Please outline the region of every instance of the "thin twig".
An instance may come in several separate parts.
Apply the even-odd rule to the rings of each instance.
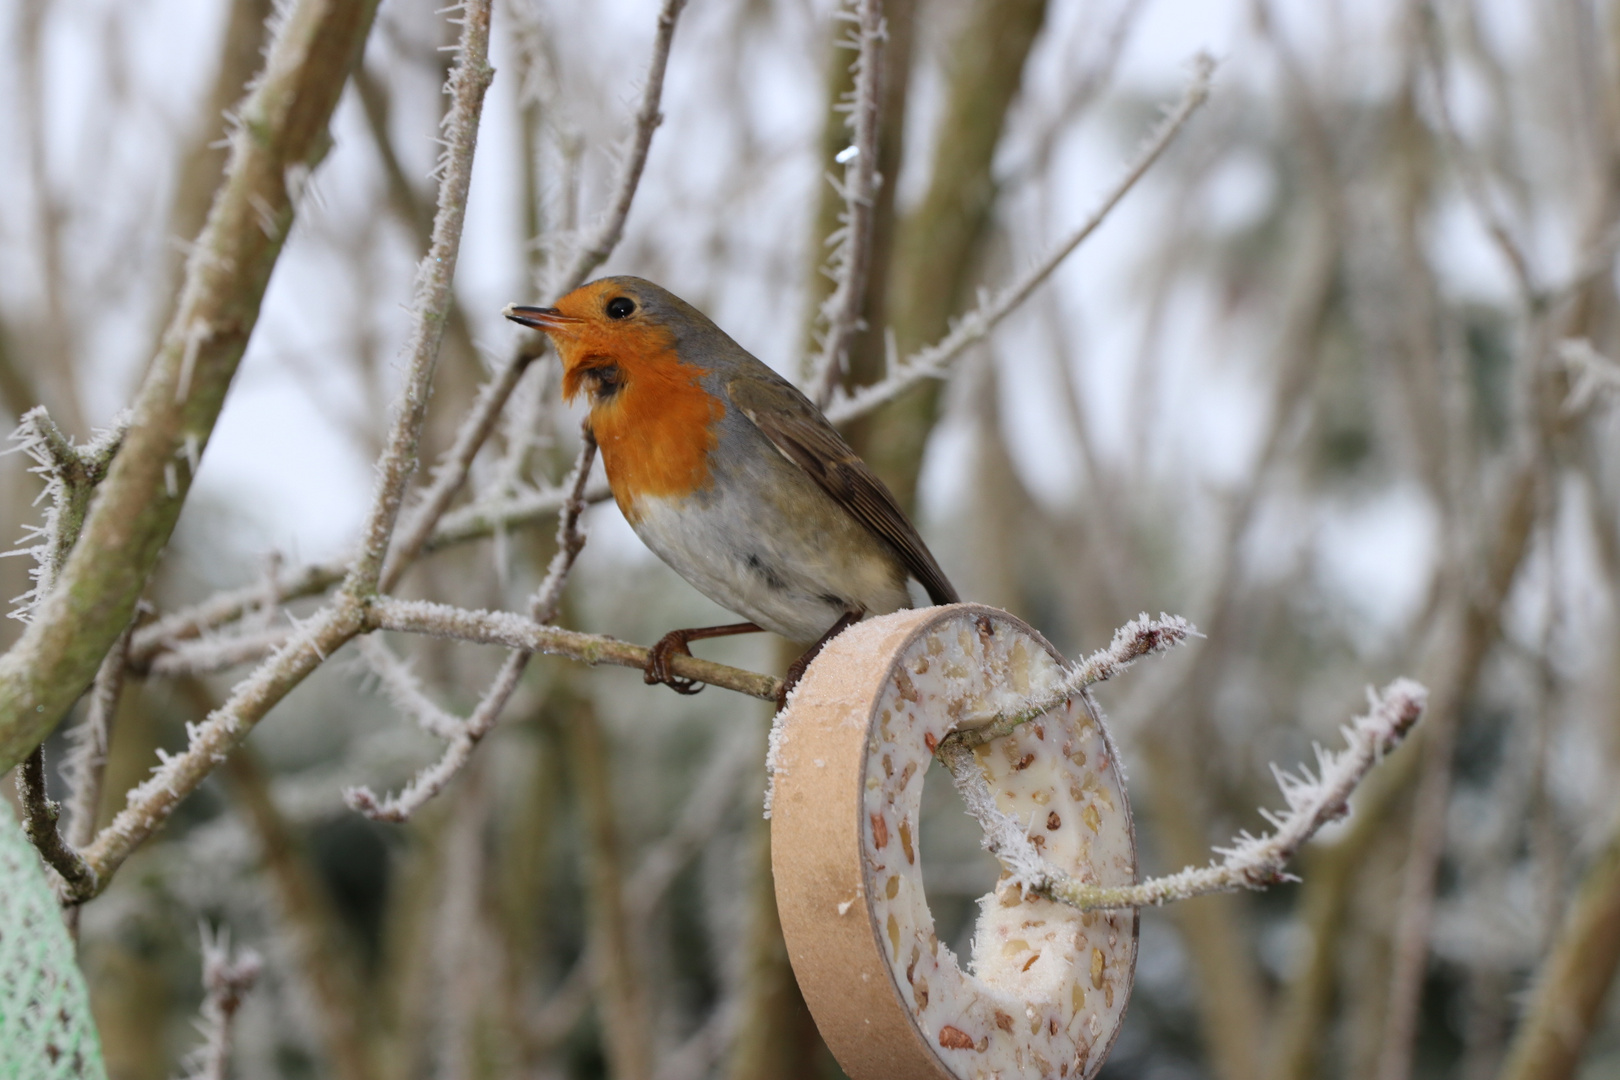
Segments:
[[[342,581],[351,560],[309,564],[286,571],[274,572],[266,582],[221,591],[194,605],[172,612],[136,630],[130,644],[130,664],[140,671],[158,654],[237,619],[263,605],[276,606],[291,600],[319,594]]]
[[[418,773],[398,795],[379,799],[371,789],[363,785],[345,790],[344,797],[350,807],[375,820],[402,822],[440,792],[468,762],[476,745],[492,730],[520,680],[533,651],[519,648],[508,655],[492,684],[466,721],[460,723],[442,712],[433,718],[433,730],[449,741],[439,761]],[[546,576],[530,601],[530,613],[535,623],[548,624],[556,618],[564,587],[585,541],[579,522],[587,503],[583,494],[598,447],[587,425],[569,485],[570,494],[558,518],[557,549]]]
[[[832,402],[825,412],[834,423],[842,423],[869,412],[923,379],[941,377],[950,363],[969,346],[983,339],[1053,273],[1059,264],[1098,228],[1108,215],[1158,159],[1197,110],[1207,101],[1215,62],[1202,53],[1195,60],[1195,75],[1179,104],[1150,135],[1141,152],[1087,220],[1038,264],[1000,291],[985,297],[979,305],[962,317],[941,341],[912,355],[900,364],[891,363],[888,375],[883,380]]]
[[[441,179],[429,251],[419,265],[412,308],[412,329],[405,348],[405,376],[381,459],[371,509],[362,532],[361,551],[350,569],[343,589],[358,597],[376,592],[408,484],[417,467],[420,432],[424,422],[452,293],[484,95],[495,73],[487,61],[491,13],[489,0],[472,0],[462,9],[462,29],[456,61],[446,84],[452,103],[442,123],[446,148],[440,163]]]
[[[358,649],[367,667],[377,678],[383,694],[397,711],[414,720],[423,730],[442,739],[450,740],[456,737],[464,722],[432,700],[407,662],[401,658],[376,635],[367,635],[358,640]]]
[[[457,432],[452,445],[433,470],[433,481],[422,495],[395,545],[380,583],[388,592],[434,533],[434,529],[465,482],[474,458],[496,426],[496,422],[530,362],[541,354],[544,344],[540,334],[525,334],[514,356],[484,385]],[[658,29],[631,150],[625,161],[612,210],[590,243],[585,245],[555,290],[559,296],[577,287],[595,267],[604,262],[618,244],[644,168],[654,132],[662,122],[661,103],[664,75],[677,20],[686,0],[666,0],[658,19]]]
[[[659,15],[653,51],[629,152],[625,159],[614,203],[590,240],[581,246],[555,290],[559,296],[570,291],[585,281],[589,274],[605,261],[620,241],[648,155],[655,130],[662,123],[661,98],[666,69],[677,21],[686,0],[665,0]]]
[[[1011,713],[1003,713],[986,723],[978,723],[946,739],[969,749],[1008,734],[1021,724],[1044,715],[1091,686],[1119,675],[1139,659],[1164,652],[1183,643],[1190,637],[1203,637],[1184,617],[1162,614],[1153,620],[1144,612],[1117,630],[1109,646],[1093,653],[1083,661],[1074,665],[1056,685]]]
[[[605,664],[644,669],[650,649],[609,637],[542,625],[517,613],[474,610],[425,601],[379,597],[367,607],[367,628],[426,634],[463,641],[502,645],[545,655],[561,656],[591,665]],[[773,702],[781,684],[777,678],[694,657],[672,656],[670,670],[680,676]]]
[[[230,638],[234,657],[227,663],[198,656],[162,660],[165,651],[182,650],[182,644],[238,619],[255,610],[322,593],[343,580],[350,560],[334,560],[275,571],[265,583],[223,590],[194,605],[172,612],[136,630],[130,650],[130,665],[137,671],[160,675],[196,673],[261,657],[285,639],[265,633],[256,651],[250,650],[246,641]],[[474,503],[444,515],[420,550],[430,553],[553,517],[570,493],[564,484],[486,502]],[[588,485],[584,499],[593,505],[610,497],[605,484]],[[386,587],[393,566],[383,575]]]
[[[213,635],[194,641],[182,641],[166,651],[160,652],[145,664],[130,661],[130,669],[142,675],[175,678],[218,672],[247,663],[259,662],[284,645],[295,635],[297,627],[287,615],[289,625],[249,629],[237,628],[232,632]]]
[[[1439,37],[1439,21],[1429,2],[1421,4],[1420,16],[1424,30],[1423,39],[1442,142],[1453,158],[1468,201],[1480,216],[1488,234],[1510,268],[1527,309],[1534,310],[1544,297],[1544,290],[1537,281],[1523,246],[1513,235],[1490,194],[1488,181],[1476,156],[1463,140],[1454,122],[1448,97],[1444,52]]]
[[[86,846],[93,838],[97,814],[100,804],[111,731],[122,690],[131,631],[127,628],[102,663],[92,687],[86,717],[68,733],[70,749],[63,763],[62,771],[69,784],[66,842],[76,848]]]
[[[820,308],[826,324],[820,353],[812,365],[809,386],[819,405],[827,405],[847,368],[853,340],[863,327],[862,312],[865,306],[874,232],[876,187],[883,181],[877,171],[883,85],[883,45],[886,35],[881,0],[859,0],[855,14],[841,9],[836,17],[856,23],[856,32],[840,44],[857,52],[853,63],[854,91],[838,107],[847,112],[853,142],[835,159],[845,164],[843,182],[827,177],[845,201],[838,228],[826,239],[832,250],[826,273],[837,283]]]
[[[1295,854],[1324,824],[1347,815],[1349,798],[1364,776],[1407,735],[1422,713],[1428,691],[1410,680],[1398,679],[1375,696],[1369,691],[1370,711],[1342,729],[1348,748],[1336,752],[1317,747],[1317,777],[1302,767],[1300,776],[1273,769],[1289,808],[1283,815],[1261,811],[1276,832],[1255,837],[1243,832],[1229,848],[1216,849],[1223,861],[1130,886],[1109,887],[1082,883],[1042,858],[1018,820],[1002,812],[972,751],[952,739],[941,744],[940,752],[969,811],[984,829],[984,847],[996,855],[1022,889],[1083,910],[1154,906],[1207,893],[1258,889],[1293,879],[1284,869]]]

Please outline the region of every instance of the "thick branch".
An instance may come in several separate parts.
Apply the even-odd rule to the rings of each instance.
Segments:
[[[361,549],[339,593],[233,691],[225,704],[189,732],[188,746],[180,756],[165,759],[151,778],[130,792],[127,805],[84,854],[102,882],[146,838],[275,704],[337,649],[363,630],[366,598],[374,592],[405,485],[415,468],[417,442],[424,417],[445,309],[459,240],[480,110],[492,72],[487,63],[490,0],[472,0],[465,6],[457,62],[448,81],[453,100],[445,124],[448,138],[434,244],[418,277],[415,327],[408,348],[408,366],[393,416]]]
[[[227,173],[190,259],[180,301],[135,401],[132,427],[92,508],[80,539],[51,595],[43,599],[22,639],[0,660],[0,771],[12,766],[41,741],[76,699],[132,616],[134,605],[179,516],[197,459],[206,444],[258,314],[265,287],[292,223],[297,195],[329,145],[327,124],[373,20],[373,0],[303,0],[289,11],[234,132]]]

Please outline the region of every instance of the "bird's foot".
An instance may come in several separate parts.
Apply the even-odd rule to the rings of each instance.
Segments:
[[[795,688],[809,666],[827,644],[840,633],[864,617],[865,611],[849,611],[844,614],[823,637],[802,654],[788,669],[776,696],[777,712],[785,708],[788,695]]]
[[[683,630],[675,630],[666,634],[652,646],[644,668],[644,682],[650,685],[663,684],[680,694],[691,695],[700,692],[707,684],[673,674],[669,667],[673,656],[692,656],[689,646],[690,632]]]

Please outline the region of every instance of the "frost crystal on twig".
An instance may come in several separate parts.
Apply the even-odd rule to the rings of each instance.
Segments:
[[[228,930],[212,931],[205,925],[200,928],[205,996],[197,1026],[204,1038],[204,1043],[187,1057],[187,1080],[225,1080],[228,1074],[233,1020],[245,997],[255,984],[262,970],[262,960],[253,949],[241,949],[232,957]]]
[[[1115,677],[1141,658],[1162,653],[1183,643],[1190,637],[1202,637],[1185,617],[1163,614],[1154,620],[1144,612],[1117,630],[1109,646],[1093,653],[1084,660],[1071,666],[1064,677],[1053,686],[1011,711],[1005,711],[982,725],[962,731],[952,739],[970,748],[1005,735],[1021,724],[1049,712],[1091,686]]]
[[[25,412],[9,439],[16,444],[4,453],[22,452],[35,463],[29,471],[45,479],[45,486],[35,501],[46,503],[40,526],[26,525],[19,542],[28,545],[2,553],[0,557],[33,557],[35,565],[29,572],[33,587],[11,600],[19,605],[8,615],[26,623],[39,603],[49,594],[79,534],[94,486],[102,480],[129,423],[128,412],[122,413],[86,445],[76,447],[51,418],[43,405]]]
[[[1082,910],[1151,906],[1212,892],[1262,888],[1293,879],[1284,869],[1296,853],[1324,824],[1345,816],[1351,794],[1372,767],[1405,738],[1421,715],[1428,693],[1421,685],[1402,677],[1377,694],[1369,690],[1370,711],[1342,729],[1347,747],[1336,752],[1317,746],[1316,775],[1303,767],[1298,774],[1274,770],[1288,808],[1283,813],[1261,812],[1274,831],[1256,837],[1244,832],[1228,847],[1215,849],[1222,861],[1131,886],[1109,887],[1083,884],[1041,858],[1019,822],[998,810],[987,781],[969,749],[957,740],[947,740],[939,750],[970,810],[984,831],[984,846],[995,854],[1022,888]]]
[[[851,344],[862,325],[861,312],[865,300],[872,246],[876,190],[882,179],[876,171],[882,89],[882,47],[886,32],[881,12],[881,0],[857,0],[853,10],[839,10],[838,18],[855,24],[855,32],[839,44],[856,51],[854,89],[837,107],[846,114],[853,142],[835,158],[844,168],[843,180],[827,177],[844,200],[838,227],[826,240],[832,249],[824,272],[836,283],[818,313],[826,328],[819,335],[821,351],[811,364],[807,390],[824,407],[832,396],[847,365]]]

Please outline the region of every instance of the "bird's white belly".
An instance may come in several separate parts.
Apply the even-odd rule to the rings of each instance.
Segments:
[[[654,497],[639,497],[632,506],[631,526],[652,551],[704,595],[762,627],[796,642],[814,642],[851,608],[882,615],[910,605],[903,573],[895,556],[877,539],[863,532],[860,545],[829,543],[826,538],[782,520],[760,520],[773,516],[759,501],[733,499],[716,493],[706,499],[690,497],[680,501]]]

